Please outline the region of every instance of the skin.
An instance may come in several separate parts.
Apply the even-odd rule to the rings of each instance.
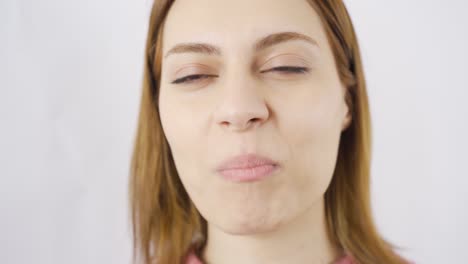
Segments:
[[[342,254],[336,245],[332,245],[326,231],[324,211],[324,194],[330,183],[335,167],[341,132],[347,127],[351,118],[344,99],[345,88],[339,80],[331,48],[318,15],[305,0],[255,0],[177,0],[172,7],[164,26],[162,71],[160,83],[159,109],[163,129],[170,146],[180,179],[197,208],[208,223],[208,241],[203,256],[208,263],[224,264],[235,263],[329,263]],[[279,161],[280,167],[272,176],[256,182],[242,183],[229,182],[218,175],[214,169],[225,159],[244,153],[255,153]],[[309,37],[315,44],[302,40],[289,40],[257,51],[253,48],[258,39],[280,32],[296,32]],[[180,43],[204,43],[219,47],[219,53],[188,52],[180,49],[167,55],[170,50]],[[299,73],[271,69],[280,66],[305,67],[307,71]],[[194,78],[187,83],[172,83],[184,77],[198,74],[207,76]]]

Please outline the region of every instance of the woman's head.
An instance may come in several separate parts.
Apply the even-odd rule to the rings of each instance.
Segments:
[[[147,60],[139,125],[132,166],[131,198],[136,248],[148,259],[150,252],[164,263],[176,263],[191,245],[196,235],[201,235],[200,247],[206,243],[206,221],[229,234],[249,234],[273,230],[314,206],[324,204],[330,238],[363,263],[396,261],[387,244],[376,232],[371,217],[369,197],[370,120],[364,80],[358,46],[350,19],[341,1],[281,1],[261,0],[255,1],[182,0],[154,2],[147,44]],[[220,177],[216,169],[224,160],[242,154],[257,154],[278,161],[279,167],[270,177],[254,182],[233,182]]]
[[[306,1],[273,1],[269,0],[251,1],[231,1],[201,0],[197,1],[176,1],[170,10],[165,22],[162,40],[162,70],[159,82],[159,112],[163,129],[171,150],[179,176],[193,202],[206,220],[227,232],[239,234],[267,231],[291,219],[321,201],[331,179],[335,165],[340,135],[350,116],[345,100],[346,88],[341,83],[336,69],[332,52],[319,17]],[[272,176],[260,181],[240,183],[226,180],[216,172],[216,168],[226,159],[246,153],[253,153],[268,157],[279,162],[279,170]],[[183,77],[194,76],[199,78],[184,81]]]

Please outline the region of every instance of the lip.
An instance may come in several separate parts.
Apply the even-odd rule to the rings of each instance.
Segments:
[[[272,175],[275,171],[279,169],[279,163],[269,158],[254,154],[246,154],[233,157],[223,162],[216,170],[220,176],[229,181],[238,182],[247,182],[258,181]]]

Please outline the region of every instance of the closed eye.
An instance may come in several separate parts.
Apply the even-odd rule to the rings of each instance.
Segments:
[[[287,74],[300,74],[309,72],[309,68],[304,67],[286,66],[278,66],[280,67],[275,67],[270,69],[261,71],[261,73],[263,73],[275,71],[281,72]]]
[[[278,66],[280,67],[276,67],[269,69],[261,71],[260,73],[275,72],[273,71],[279,72],[282,74],[302,74],[307,73],[309,72],[309,68],[304,67],[286,66]],[[219,77],[216,75],[201,74],[198,74],[194,75],[189,75],[175,80],[170,83],[174,84],[189,83],[212,77]]]
[[[195,74],[197,75],[190,75],[177,79],[170,83],[174,84],[187,83],[193,82],[198,80],[207,78],[212,77],[219,77],[215,75],[199,74]]]

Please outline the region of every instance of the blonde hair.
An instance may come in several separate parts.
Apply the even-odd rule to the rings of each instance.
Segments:
[[[174,0],[159,0],[154,2],[150,18],[146,45],[143,87],[137,132],[131,166],[131,176],[129,184],[129,195],[133,233],[133,262],[146,264],[155,263],[166,264],[181,263],[189,251],[193,249],[199,254],[206,241],[207,223],[195,207],[179,179],[169,147],[163,132],[158,110],[158,95],[162,55],[161,44],[164,21]],[[358,43],[351,20],[344,4],[341,0],[320,1],[316,0],[307,0],[320,17],[333,53],[340,79],[347,88],[346,101],[352,114],[352,121],[347,129],[342,132],[337,162],[331,183],[325,194],[325,206],[328,232],[334,244],[339,245],[359,263],[365,264],[376,263],[405,263],[393,250],[395,247],[380,236],[373,221],[370,200],[371,123],[364,75]],[[201,239],[194,243],[197,236]]]

